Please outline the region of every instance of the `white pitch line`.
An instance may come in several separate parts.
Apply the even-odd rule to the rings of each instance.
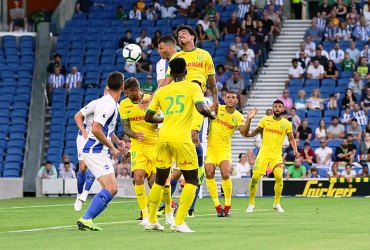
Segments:
[[[8,231],[0,232],[1,233],[15,233],[34,232],[40,231],[55,230],[69,228],[76,227],[76,225],[65,225],[63,226],[58,226],[41,228],[27,229],[20,230]],[[97,225],[107,225],[118,224],[135,223],[139,223],[138,220],[130,220],[128,221],[122,221],[110,222],[106,222],[94,223]],[[202,214],[198,215],[197,213],[196,217],[202,217],[215,216],[215,213],[211,213],[213,214]],[[256,212],[269,210],[271,209],[257,209],[253,211]],[[243,210],[244,212],[244,209],[233,209],[233,211],[239,211]],[[164,220],[164,218],[161,218],[161,220]]]
[[[37,208],[57,207],[72,206],[75,204],[56,204],[52,205],[52,204],[50,205],[42,205],[26,206],[20,207],[22,206],[16,207],[8,207],[0,208],[0,210],[17,209]],[[138,201],[134,200],[136,201],[124,201],[118,202],[120,201],[114,202],[110,202],[110,204],[116,204],[131,203],[135,203]]]

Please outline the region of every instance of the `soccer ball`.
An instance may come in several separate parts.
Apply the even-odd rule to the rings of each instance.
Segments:
[[[123,49],[122,54],[124,58],[127,62],[137,62],[141,57],[142,51],[140,47],[136,44],[127,44]]]

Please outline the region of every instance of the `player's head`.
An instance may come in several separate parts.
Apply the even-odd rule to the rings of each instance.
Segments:
[[[225,96],[225,103],[227,107],[236,107],[237,103],[239,102],[238,97],[238,96],[235,92],[231,91],[228,91]]]
[[[169,64],[170,69],[170,73],[171,75],[174,79],[179,77],[183,77],[187,74],[186,67],[186,62],[184,58],[175,58],[171,60]]]
[[[140,90],[140,84],[138,80],[134,77],[131,77],[127,79],[124,84],[124,90],[126,97],[134,101],[137,101],[138,98],[139,100],[141,95]]]
[[[169,35],[163,35],[165,36],[161,36],[158,40],[158,52],[160,55],[162,59],[170,59],[173,54],[176,53],[176,41],[173,36]]]
[[[197,40],[197,36],[195,31],[191,26],[187,25],[179,25],[176,32],[177,34],[177,38],[180,45],[181,46],[190,42],[192,42],[195,44]]]
[[[279,116],[283,115],[284,111],[284,103],[280,100],[275,100],[273,103],[272,110],[275,117],[281,117]]]
[[[123,90],[124,75],[120,72],[116,71],[109,74],[107,80],[107,85],[110,91],[116,91]]]

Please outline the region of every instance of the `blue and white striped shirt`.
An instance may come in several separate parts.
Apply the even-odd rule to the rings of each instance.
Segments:
[[[61,88],[65,86],[63,86],[65,83],[65,79],[64,75],[61,74],[57,75],[53,73],[54,74],[50,74],[48,80],[48,84],[51,84],[53,88]]]
[[[82,74],[80,72],[76,72],[78,73],[72,74],[73,73],[68,74],[66,82],[67,86],[69,89],[73,88],[77,88],[79,84],[78,83],[82,81]]]

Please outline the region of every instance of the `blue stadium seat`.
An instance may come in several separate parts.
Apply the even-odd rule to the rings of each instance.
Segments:
[[[351,71],[343,71],[343,73],[342,71],[340,75],[341,77],[342,78],[353,78],[354,77],[354,73]]]
[[[305,85],[306,87],[310,86],[319,87],[320,85],[320,81],[316,79],[308,79],[305,81]]]
[[[337,139],[330,139],[332,140],[328,140],[327,146],[330,147],[337,147],[341,146],[341,140]]]
[[[49,144],[48,147],[60,147],[60,145],[64,145],[63,139],[62,138],[59,140],[49,140]]]
[[[26,126],[24,125],[12,125],[10,128],[9,133],[25,133],[26,131]]]
[[[324,115],[325,117],[329,117],[331,118],[333,116],[337,116],[338,118],[339,114],[339,110],[337,109],[335,110],[326,110],[324,111]]]
[[[51,120],[51,126],[59,125],[63,125],[64,127],[65,123],[65,118],[57,117],[53,117]]]
[[[23,158],[24,157],[20,154],[7,154],[5,158],[5,162],[8,163],[12,162],[21,163]]]
[[[47,157],[47,161],[48,160],[52,162],[54,166],[58,167],[61,162],[62,158],[61,152],[60,154],[51,154],[47,155],[46,159]]]
[[[9,163],[7,164],[8,163],[4,164],[4,167],[2,175],[5,178],[18,178],[20,175],[20,168],[16,169],[6,169],[5,166],[9,166]],[[14,166],[17,165],[12,163],[11,165],[13,166],[14,164]]]
[[[318,175],[322,178],[326,178],[327,172],[328,172],[328,168],[318,168]]]
[[[7,154],[12,155],[22,155],[23,153],[23,151],[21,147],[8,147],[6,151],[7,151]]]
[[[11,124],[14,125],[21,125],[26,124],[26,119],[28,118],[24,117],[12,117],[11,120]]]

